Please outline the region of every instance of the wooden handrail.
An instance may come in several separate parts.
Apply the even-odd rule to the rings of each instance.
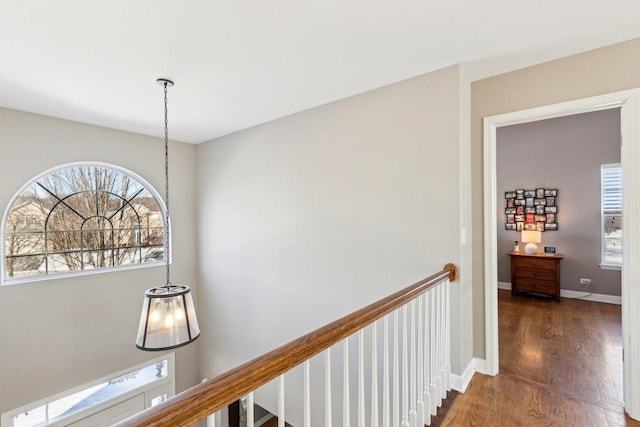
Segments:
[[[449,262],[441,271],[389,296],[341,318],[333,322],[203,383],[197,385],[157,405],[116,424],[117,427],[148,426],[191,426],[246,395],[355,333],[359,330],[374,322],[422,294],[445,279],[456,280],[458,273],[457,267]]]

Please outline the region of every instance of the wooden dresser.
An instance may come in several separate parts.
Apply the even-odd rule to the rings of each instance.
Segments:
[[[519,252],[510,252],[511,262],[511,274],[512,294],[519,292],[528,292],[553,296],[558,302],[560,298],[560,263],[563,258],[562,254],[540,254],[530,255]]]

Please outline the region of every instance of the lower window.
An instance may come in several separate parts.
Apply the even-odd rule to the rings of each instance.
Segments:
[[[174,364],[174,353],[163,357],[112,375],[2,414],[2,426],[11,427],[29,427],[81,425],[80,421],[90,422],[91,425],[110,425],[165,400],[175,393]]]

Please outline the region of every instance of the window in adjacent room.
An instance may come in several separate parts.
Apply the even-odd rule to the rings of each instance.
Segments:
[[[126,170],[111,165],[95,163],[85,163],[62,166],[44,173],[25,185],[14,197],[4,215],[2,226],[3,245],[2,249],[3,269],[3,284],[32,280],[57,275],[68,275],[159,263],[164,260],[165,217],[163,203],[157,192],[141,178]]]
[[[601,190],[602,234],[601,257],[601,268],[619,268],[622,263],[622,252],[623,248],[622,235],[622,173],[620,164],[604,164],[601,168]]]

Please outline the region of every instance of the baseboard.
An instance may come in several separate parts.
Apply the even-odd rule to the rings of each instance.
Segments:
[[[472,359],[467,366],[462,375],[451,374],[451,385],[452,389],[461,393],[464,393],[470,382],[475,372],[483,373],[486,362],[483,359],[473,358]]]
[[[593,294],[593,293],[577,291],[561,289],[561,297],[568,298],[577,298],[589,301],[621,305],[621,296],[616,296],[601,294]]]
[[[598,302],[621,305],[621,297],[602,294],[597,294],[586,292],[569,290],[561,289],[561,293],[560,296],[566,298],[577,298],[589,301]],[[511,290],[511,283],[507,282],[498,282],[497,286],[498,289]]]
[[[476,372],[487,375],[486,364],[486,360],[484,359],[477,358],[473,358],[475,372]]]
[[[500,289],[511,290],[511,283],[509,282],[498,282],[497,286],[499,290]]]

